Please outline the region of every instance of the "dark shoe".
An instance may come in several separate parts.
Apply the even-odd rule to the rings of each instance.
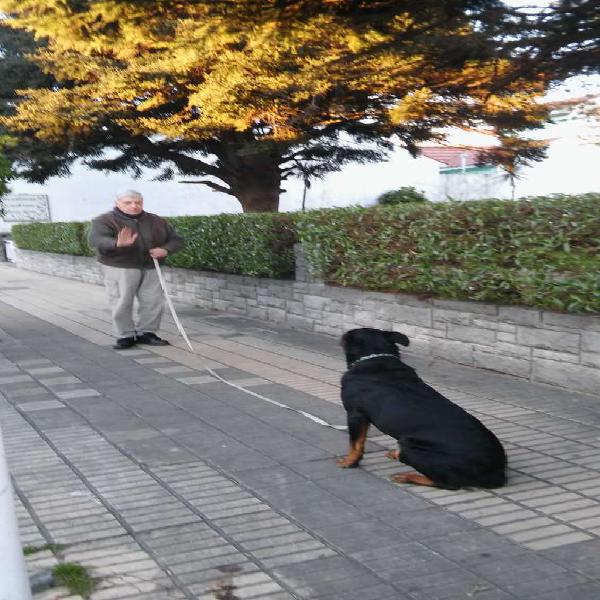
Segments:
[[[113,346],[114,349],[119,350],[130,348],[136,344],[136,338],[132,336],[133,337],[128,337],[118,338],[116,342]]]
[[[147,332],[137,336],[135,341],[139,344],[144,344],[156,346],[164,346],[169,345],[168,341],[160,338],[154,333]]]

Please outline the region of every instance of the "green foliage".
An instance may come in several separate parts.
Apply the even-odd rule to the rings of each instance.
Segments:
[[[12,237],[17,247],[36,251],[83,256],[90,256],[94,254],[86,242],[88,224],[75,222],[62,223],[37,223],[15,224],[12,229]]]
[[[72,595],[77,595],[88,599],[95,587],[95,583],[83,566],[72,563],[64,563],[56,566],[52,571],[55,582],[59,585],[67,587]]]
[[[283,278],[292,277],[294,270],[293,244],[297,241],[293,220],[289,214],[264,214],[174,217],[167,219],[185,239],[185,248],[167,259],[168,264],[175,267],[231,273],[262,277]],[[66,223],[32,223],[15,225],[12,231],[13,239],[18,247],[36,251],[86,256],[95,254],[87,243],[87,233],[88,223]]]
[[[508,304],[519,304],[569,312],[600,312],[600,194],[530,198],[514,202],[492,200],[435,204],[408,204],[391,207],[356,208],[307,212],[298,219],[299,236],[304,245],[308,261],[327,283],[366,289]]]
[[[9,190],[7,182],[11,175],[10,161],[4,156],[0,153],[0,215],[1,213],[1,200],[2,196],[6,194]]]
[[[12,162],[5,154],[5,150],[14,146],[15,144],[14,140],[8,136],[0,134],[0,216],[3,216],[2,197],[7,194],[10,190],[8,186],[8,181],[13,177],[12,166]]]
[[[293,245],[297,240],[292,217],[288,215],[263,213],[242,215],[221,215],[205,217],[175,217],[168,220],[186,241],[184,249],[168,258],[168,264],[175,267],[207,270],[261,277],[290,278],[294,271]]]
[[[427,199],[423,193],[411,186],[406,187],[402,187],[396,190],[388,191],[380,195],[377,199],[377,204],[382,205],[387,205],[387,206],[413,202],[427,202]]]

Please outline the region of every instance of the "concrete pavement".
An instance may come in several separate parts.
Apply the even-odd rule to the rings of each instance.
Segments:
[[[600,399],[484,371],[407,356],[423,378],[486,423],[503,441],[509,454],[509,486],[495,491],[463,490],[456,492],[391,484],[388,477],[404,468],[382,457],[391,440],[372,431],[362,469],[337,470],[334,459],[346,451],[346,433],[330,429],[210,377],[205,368],[252,392],[341,425],[346,418],[339,402],[339,380],[345,364],[336,339],[291,331],[228,314],[206,312],[189,305],[178,305],[179,313],[198,353],[190,354],[168,318],[161,333],[175,344],[164,348],[137,347],[120,353],[111,349],[110,320],[102,287],[26,272],[4,264],[0,268],[0,418],[16,492],[23,544],[32,552],[27,558],[32,571],[64,561],[83,564],[98,582],[92,599],[262,599],[381,600],[506,599],[583,600],[600,598]],[[67,591],[49,590],[44,598],[67,598]]]

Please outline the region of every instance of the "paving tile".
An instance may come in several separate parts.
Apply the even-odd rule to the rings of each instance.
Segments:
[[[18,374],[14,375],[6,375],[0,376],[0,386],[6,385],[8,384],[26,382],[30,382],[34,381],[32,377],[28,375],[24,374]]]
[[[51,387],[67,384],[76,383],[81,383],[81,380],[79,378],[69,375],[64,376],[60,376],[45,378],[38,378],[38,381],[42,384]]]
[[[99,391],[89,388],[84,388],[80,389],[67,391],[56,391],[55,394],[60,398],[65,400],[70,399],[85,398],[89,398],[96,397],[101,395]]]

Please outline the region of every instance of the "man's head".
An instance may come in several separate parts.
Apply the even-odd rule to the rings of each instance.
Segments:
[[[124,190],[116,195],[115,204],[119,210],[126,214],[133,216],[139,215],[143,210],[143,197],[139,192],[132,190]]]

